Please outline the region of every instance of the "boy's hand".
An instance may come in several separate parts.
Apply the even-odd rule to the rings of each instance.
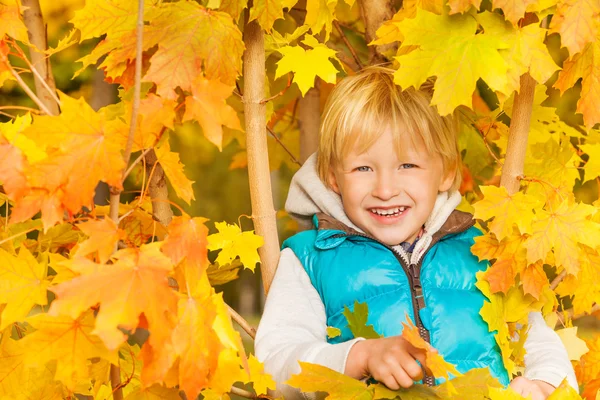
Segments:
[[[545,400],[555,389],[555,387],[545,382],[537,380],[530,380],[526,378],[519,376],[512,380],[509,386],[515,391],[519,394],[524,397],[531,396],[531,400]]]
[[[414,382],[423,379],[423,368],[415,361],[418,360],[422,366],[425,361],[425,350],[416,348],[400,336],[372,339],[357,342],[351,349],[346,363],[345,374],[360,380],[367,376],[371,376],[378,381],[386,385],[390,389],[395,390],[412,386]]]

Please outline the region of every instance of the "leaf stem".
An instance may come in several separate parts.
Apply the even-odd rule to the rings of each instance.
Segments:
[[[10,64],[5,56],[1,56],[1,60],[18,83],[19,85],[24,91],[34,102],[44,114],[54,116],[55,114],[50,111],[45,105],[27,85],[20,76],[13,68]]]
[[[256,334],[256,330],[238,313],[230,306],[227,303],[226,305],[230,314],[232,318],[239,326],[243,328],[246,333],[253,339],[255,339]]]
[[[277,135],[267,126],[267,130],[272,136],[279,144],[288,154],[291,158],[293,162],[302,167],[302,163],[296,159],[296,158],[291,152],[281,141]]]
[[[567,274],[567,272],[565,268],[559,275],[557,275],[551,283],[550,285],[550,289],[554,290],[566,276]]]
[[[125,172],[123,178],[123,183],[127,177],[131,172],[136,165],[141,161],[148,152],[152,150],[152,148],[146,148],[148,149],[144,149],[140,155],[129,167]]]

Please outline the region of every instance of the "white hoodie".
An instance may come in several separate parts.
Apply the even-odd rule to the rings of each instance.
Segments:
[[[287,399],[300,398],[314,395],[302,394],[296,389],[284,384],[292,375],[300,372],[298,360],[321,365],[343,373],[350,348],[363,337],[337,344],[328,344],[326,332],[326,316],[324,306],[301,263],[290,249],[283,249],[277,270],[268,295],[255,341],[255,350],[257,358],[264,363],[266,372],[272,375],[277,384],[278,392]],[[528,315],[530,328],[525,343],[525,378],[544,381],[556,387],[566,376],[571,386],[578,390],[575,374],[565,349],[558,335],[548,327],[540,313],[533,312]],[[346,216],[340,196],[325,186],[318,177],[315,166],[317,157],[313,154],[293,177],[286,204],[286,210],[305,228],[312,227],[312,215],[322,212],[361,232]],[[425,249],[432,235],[437,232],[460,201],[460,194],[440,193],[430,217],[425,224],[425,234],[419,239],[411,257],[421,257],[420,248]]]

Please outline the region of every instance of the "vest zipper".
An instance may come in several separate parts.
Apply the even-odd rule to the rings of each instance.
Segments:
[[[413,316],[420,335],[426,342],[430,344],[430,336],[428,331],[423,326],[420,316],[419,311],[425,307],[420,276],[420,272],[423,260],[426,254],[442,237],[441,236],[432,240],[428,247],[424,249],[423,253],[416,264],[410,262],[406,255],[368,235],[356,232],[333,235],[331,238],[336,238],[352,236],[364,237],[374,241],[380,244],[391,251],[397,259],[409,280],[410,284],[410,288],[414,314]],[[429,386],[435,386],[435,378],[431,375],[424,373],[423,383]],[[461,231],[465,231],[475,225],[475,220],[463,227]]]

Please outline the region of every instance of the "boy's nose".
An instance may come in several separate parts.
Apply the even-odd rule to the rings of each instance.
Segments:
[[[391,174],[379,174],[376,182],[373,188],[372,194],[373,196],[382,200],[388,200],[396,196],[401,192],[400,183],[398,177]]]

